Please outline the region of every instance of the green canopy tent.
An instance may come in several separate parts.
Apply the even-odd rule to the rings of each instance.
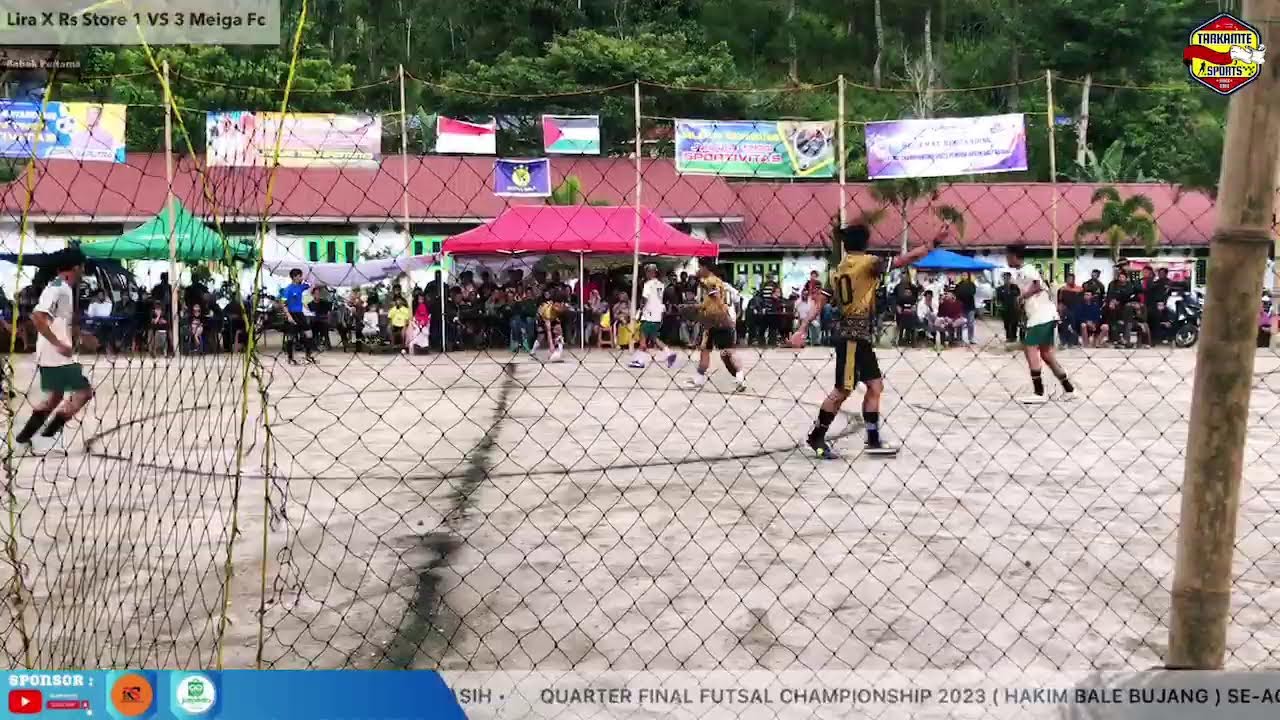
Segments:
[[[228,238],[226,248],[221,236],[208,227],[179,203],[174,202],[173,226],[177,262],[192,263],[224,260],[229,250],[232,260],[249,261],[255,256],[252,242],[243,238]],[[169,207],[142,225],[114,239],[82,244],[81,249],[87,258],[96,259],[165,261],[170,259],[170,211]]]

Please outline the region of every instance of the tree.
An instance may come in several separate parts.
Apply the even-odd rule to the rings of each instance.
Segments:
[[[1160,179],[1147,175],[1140,167],[1141,157],[1133,158],[1126,158],[1126,146],[1124,140],[1118,139],[1109,144],[1100,160],[1090,148],[1085,150],[1085,162],[1075,168],[1067,175],[1072,181],[1084,183],[1151,182],[1161,182]]]
[[[601,200],[587,200],[582,190],[581,179],[574,175],[565,176],[563,181],[553,189],[551,195],[547,201],[547,205],[560,206],[571,206],[585,204],[595,206],[608,206],[608,202]]]
[[[1096,189],[1091,198],[1091,206],[1102,203],[1101,212],[1097,218],[1082,222],[1075,231],[1075,241],[1078,251],[1082,240],[1091,235],[1105,238],[1110,248],[1113,261],[1118,260],[1121,247],[1129,241],[1140,240],[1148,254],[1154,252],[1158,237],[1158,230],[1154,215],[1154,206],[1149,197],[1138,193],[1123,199],[1113,186]]]
[[[964,236],[964,214],[957,208],[949,204],[931,205],[939,196],[939,180],[932,178],[906,178],[900,179],[878,181],[872,184],[871,191],[872,197],[886,209],[891,208],[898,212],[902,224],[901,235],[901,251],[907,253],[909,246],[909,233],[910,209],[920,200],[927,199],[935,216],[955,227],[960,238]],[[878,213],[874,211],[863,214],[863,221],[872,226],[883,218],[883,209]]]

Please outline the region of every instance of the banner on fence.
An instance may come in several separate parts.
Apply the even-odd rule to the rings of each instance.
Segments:
[[[676,162],[678,173],[772,178],[833,177],[835,173],[835,127],[833,122],[807,121],[742,121],[676,120]]]
[[[206,117],[207,165],[212,166],[248,166],[263,167],[272,165],[279,142],[279,165],[287,167],[352,166],[377,167],[381,152],[381,118],[375,115],[344,115],[328,113],[288,113],[230,111],[208,113]]]
[[[40,159],[67,159],[124,163],[126,105],[71,102],[48,102],[41,117],[41,103],[0,101],[0,157],[15,158],[30,158],[33,153]]]
[[[494,184],[494,194],[503,197],[547,197],[551,196],[550,160],[546,158],[526,160],[499,159],[495,161]]]
[[[438,116],[437,119],[435,152],[445,154],[496,154],[496,134],[497,124],[495,119],[487,123],[476,123]]]
[[[551,154],[599,155],[601,147],[599,116],[565,116],[543,115],[542,120],[544,151]]]
[[[1170,258],[1123,258],[1126,272],[1132,277],[1139,278],[1143,270],[1148,267],[1157,272],[1162,269],[1168,270],[1168,279],[1174,282],[1184,283],[1195,283],[1196,258]]]
[[[965,118],[914,119],[867,123],[865,130],[868,176],[872,180],[915,177],[930,177],[1022,171],[1027,169],[1026,133],[1022,114],[1001,115]]]

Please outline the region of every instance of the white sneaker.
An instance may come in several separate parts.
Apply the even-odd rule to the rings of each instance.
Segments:
[[[557,363],[562,362],[561,352],[560,350],[556,350],[549,355],[548,362],[553,363]]]
[[[644,362],[640,360],[633,360],[629,362],[628,367],[632,369],[644,369],[646,366]]]
[[[700,388],[705,385],[707,381],[707,377],[705,374],[697,373],[686,381],[690,387]]]
[[[1048,403],[1048,398],[1044,395],[1031,394],[1017,397],[1016,396],[1015,401],[1021,404],[1028,405],[1042,405]]]
[[[1071,391],[1063,390],[1062,394],[1059,397],[1060,400],[1065,401],[1072,401],[1076,399],[1077,396],[1073,388]]]
[[[740,372],[735,378],[736,384],[735,392],[744,392],[747,388],[746,376],[744,372]]]

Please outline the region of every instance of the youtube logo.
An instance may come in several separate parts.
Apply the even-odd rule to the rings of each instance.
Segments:
[[[43,697],[39,690],[31,689],[17,689],[9,691],[8,700],[8,710],[10,714],[35,714],[41,711]]]

